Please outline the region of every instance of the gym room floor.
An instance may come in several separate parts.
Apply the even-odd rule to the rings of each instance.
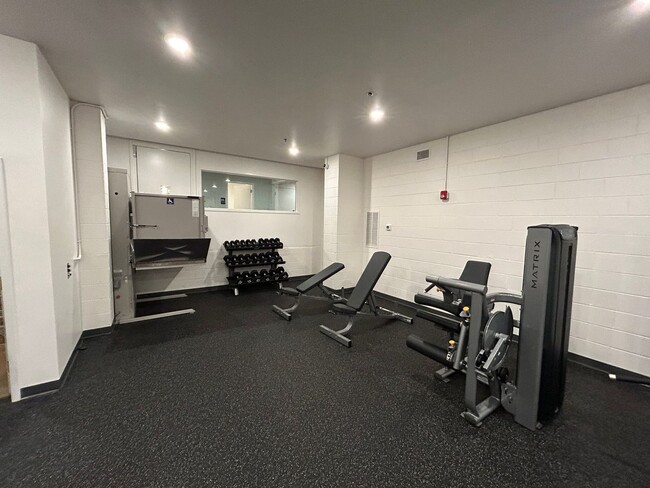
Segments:
[[[431,376],[438,365],[405,347],[405,338],[411,331],[433,338],[440,333],[418,318],[413,325],[373,318],[361,319],[352,331],[353,347],[349,350],[318,332],[317,324],[343,325],[345,319],[327,314],[327,303],[308,301],[290,323],[270,312],[271,304],[289,305],[291,298],[280,297],[267,288],[245,289],[238,298],[226,291],[199,294],[149,305],[148,313],[194,306],[197,314],[116,328],[114,334],[86,340],[62,391],[16,403],[0,402],[0,485],[16,487],[237,486],[361,486],[602,487],[648,486],[650,475],[650,390],[639,385],[611,383],[604,374],[573,363],[569,365],[564,409],[554,421],[538,432],[530,432],[517,424],[501,409],[476,430],[463,420],[463,377],[444,385]]]

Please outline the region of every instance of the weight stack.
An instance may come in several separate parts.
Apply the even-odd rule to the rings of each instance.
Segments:
[[[517,392],[515,420],[529,429],[535,429],[555,415],[561,408],[564,396],[573,293],[577,244],[577,227],[566,225],[539,225],[529,227],[524,259],[524,273],[522,289],[523,300],[519,343],[517,373]]]

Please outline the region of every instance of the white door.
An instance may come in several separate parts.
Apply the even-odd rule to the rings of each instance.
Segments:
[[[157,149],[141,146],[136,146],[137,191],[143,193],[182,195],[191,195],[191,160],[190,153],[172,150]]]
[[[244,183],[228,182],[228,208],[235,209],[253,209],[253,185]]]

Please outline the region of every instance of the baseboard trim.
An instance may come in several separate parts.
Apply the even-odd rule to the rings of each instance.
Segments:
[[[643,379],[650,379],[650,378],[641,374],[627,370],[583,356],[570,352],[569,351],[568,358],[569,361],[586,367],[606,374],[612,373],[617,374],[629,375],[636,378]]]
[[[81,345],[83,341],[83,333],[82,333],[68,361],[60,378],[56,380],[20,388],[20,399],[23,400],[33,397],[53,393],[61,389],[65,384],[74,363],[76,359]]]
[[[112,333],[116,324],[114,323],[110,326],[93,329],[83,331],[81,335],[81,340],[101,336],[108,335]]]
[[[401,305],[414,310],[417,310],[421,308],[416,304],[412,302],[380,292],[375,291],[374,293],[376,297],[390,301],[396,304]]]

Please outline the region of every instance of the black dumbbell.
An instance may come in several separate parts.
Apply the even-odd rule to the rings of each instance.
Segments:
[[[249,258],[252,263],[256,263],[259,261],[259,257],[257,253],[253,253],[249,255]]]
[[[223,245],[225,249],[228,249],[230,246],[230,242],[228,241],[224,241]]]
[[[252,270],[250,273],[251,281],[255,282],[259,282],[259,272],[256,270]]]

